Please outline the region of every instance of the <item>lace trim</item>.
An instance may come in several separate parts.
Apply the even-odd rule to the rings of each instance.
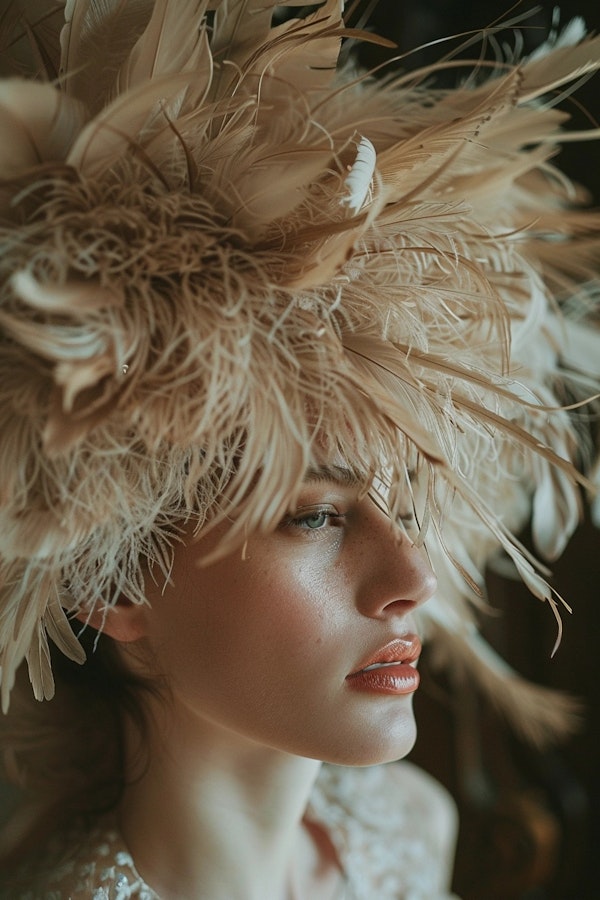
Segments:
[[[408,763],[362,769],[324,766],[311,796],[307,817],[325,827],[338,853],[345,875],[339,900],[441,900],[452,898],[443,888],[450,875],[456,823],[454,809],[443,789],[432,779]],[[110,822],[98,826],[72,856],[55,865],[43,879],[44,893],[30,891],[10,896],[13,900],[162,900],[140,876],[118,830]],[[66,846],[76,847],[76,840],[66,840]]]
[[[453,803],[439,784],[420,770],[408,763],[359,769],[325,766],[313,792],[307,815],[325,826],[343,864],[353,897],[359,900],[416,900],[448,900],[453,896],[447,892],[446,884],[450,880],[456,829],[456,815]]]

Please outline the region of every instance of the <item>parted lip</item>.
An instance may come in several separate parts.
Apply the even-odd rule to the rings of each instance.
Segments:
[[[349,678],[362,672],[371,666],[384,664],[403,663],[415,663],[421,654],[422,646],[419,637],[413,633],[408,633],[400,637],[392,640],[360,663],[358,667],[346,677]]]

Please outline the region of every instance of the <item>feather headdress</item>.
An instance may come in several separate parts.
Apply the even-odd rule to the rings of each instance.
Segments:
[[[555,107],[563,87],[600,68],[600,41],[577,33],[523,62],[480,66],[463,86],[449,91],[427,86],[435,67],[378,81],[336,63],[345,29],[341,0],[326,0],[306,16],[279,21],[269,0],[66,0],[58,63],[35,43],[46,78],[13,77],[0,82],[0,544],[2,705],[6,709],[16,669],[26,656],[36,697],[53,695],[47,637],[75,661],[83,656],[67,619],[70,613],[110,605],[122,594],[143,603],[143,558],[168,569],[171,544],[182,519],[193,517],[199,529],[235,512],[227,549],[252,529],[271,529],[287,511],[317,450],[336,448],[367,481],[376,473],[386,483],[392,515],[405,503],[408,467],[422,536],[441,576],[440,594],[423,612],[427,631],[444,654],[476,669],[485,687],[525,723],[554,728],[562,713],[544,706],[480,646],[473,620],[486,561],[502,547],[535,595],[557,606],[541,568],[512,535],[533,508],[533,530],[541,555],[558,554],[579,517],[578,431],[565,407],[598,390],[600,345],[578,313],[573,320],[558,310],[562,298],[589,309],[600,248],[600,214],[579,209],[584,196],[550,162],[559,141],[584,136],[562,131],[567,116]]]

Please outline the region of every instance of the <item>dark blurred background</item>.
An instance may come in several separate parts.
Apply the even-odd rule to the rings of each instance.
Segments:
[[[587,709],[581,731],[562,745],[538,752],[519,741],[474,691],[454,692],[428,670],[426,653],[422,663],[423,687],[416,700],[420,736],[411,758],[449,787],[459,807],[461,823],[453,888],[463,900],[591,900],[600,897],[596,860],[600,839],[600,655],[595,641],[600,639],[600,532],[587,520],[554,570],[554,586],[573,605],[574,616],[565,615],[563,641],[554,659],[550,656],[557,628],[549,607],[533,599],[519,583],[491,573],[488,580],[491,602],[500,613],[483,626],[492,644],[527,678],[581,697]],[[494,0],[456,3],[449,0],[419,0],[415,3],[381,0],[369,18],[376,31],[396,39],[400,52],[466,30],[482,28],[534,8],[535,12],[521,26],[527,52],[534,49],[550,29],[554,2],[516,4]],[[590,189],[595,206],[600,200],[600,143],[590,142],[570,146],[559,156],[559,166]],[[583,16],[591,33],[600,30],[600,5],[597,0],[567,0],[559,5],[563,24],[576,15]],[[600,116],[600,78],[595,77],[578,90],[577,99],[597,121]],[[440,57],[440,45],[403,59],[402,66],[407,69]],[[369,63],[377,63],[393,53],[376,48],[367,50]],[[577,124],[586,128],[591,124],[582,115]],[[566,106],[577,117],[575,105]]]

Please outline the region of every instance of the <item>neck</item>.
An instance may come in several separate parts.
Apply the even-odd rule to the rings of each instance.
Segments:
[[[294,896],[291,885],[307,883],[323,869],[325,856],[331,868],[332,854],[319,847],[303,823],[303,815],[321,763],[273,750],[198,719],[164,707],[152,716],[149,735],[144,742],[147,763],[138,775],[130,742],[130,776],[121,811],[121,829],[142,877],[161,896],[170,900],[208,895],[213,900],[284,898]]]

